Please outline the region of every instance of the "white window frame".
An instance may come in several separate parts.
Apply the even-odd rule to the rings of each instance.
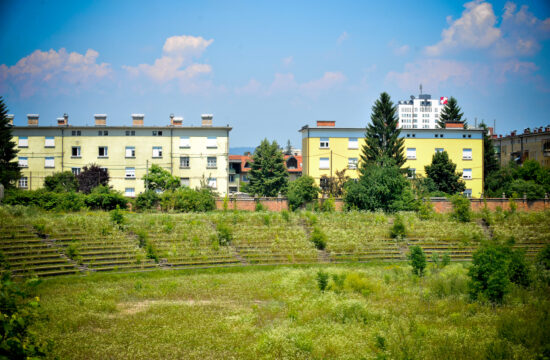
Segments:
[[[24,189],[28,188],[28,177],[24,176],[23,175],[20,179],[19,177],[18,186],[19,188],[23,188]]]
[[[416,168],[408,168],[407,173],[407,178],[412,179],[416,178]]]
[[[108,146],[99,146],[98,149],[98,157],[101,158],[107,158],[108,156]],[[103,151],[103,155],[100,154],[101,150],[101,149],[105,149]]]
[[[188,156],[180,156],[180,168],[184,168],[186,169],[190,168],[190,157]]]
[[[182,148],[190,148],[190,137],[188,136],[181,136],[180,139],[180,143],[179,147]]]
[[[406,156],[408,160],[415,160],[417,159],[416,154],[416,148],[407,148],[406,151]]]
[[[128,179],[135,179],[136,177],[135,171],[135,167],[126,167],[125,170],[125,178]]]
[[[473,178],[472,169],[470,168],[467,168],[463,169],[463,179],[467,180],[471,180]]]
[[[320,158],[319,161],[319,169],[330,169],[330,159],[328,158]]]
[[[463,148],[463,160],[472,160],[472,149],[470,148]]]
[[[358,138],[354,137],[356,138],[348,138],[348,149],[358,149]]]
[[[217,148],[217,137],[207,137],[207,148]]]
[[[20,136],[18,140],[18,147],[23,148],[27,148],[28,146],[28,136]]]
[[[71,157],[74,158],[80,158],[81,156],[81,147],[79,146],[73,146],[71,149]],[[73,155],[73,150],[76,149],[77,151],[77,155]]]
[[[71,171],[75,176],[78,176],[81,172],[81,168],[79,167],[73,167],[72,166]]]
[[[152,157],[155,158],[161,158],[163,157],[162,150],[162,146],[153,146],[152,151]]]
[[[19,157],[18,159],[18,163],[19,167],[24,168],[28,168],[28,157]]]
[[[320,142],[319,147],[322,149],[326,149],[330,148],[330,138],[326,137],[322,137],[321,139],[320,137]]]
[[[183,178],[184,177],[180,178],[180,185],[183,186],[190,187],[190,178],[187,177]]]
[[[208,179],[208,187],[215,189],[217,188],[217,178],[213,178],[211,177],[209,178]]]
[[[47,168],[55,168],[55,158],[53,157],[45,157],[45,163],[44,167]]]
[[[472,196],[472,189],[465,189],[465,192],[464,190],[463,195],[467,197],[467,198],[471,198]]]
[[[45,137],[45,145],[43,145],[47,148],[54,148],[55,146],[55,137],[51,136],[47,136],[49,137]]]
[[[357,169],[358,163],[358,158],[354,157],[352,158],[348,158],[348,169],[352,169],[353,170]]]
[[[126,146],[125,149],[125,157],[128,158],[135,158],[135,146]]]
[[[125,188],[125,196],[128,197],[135,197],[135,188]]]
[[[212,169],[218,168],[217,167],[217,157],[207,157],[207,168]]]

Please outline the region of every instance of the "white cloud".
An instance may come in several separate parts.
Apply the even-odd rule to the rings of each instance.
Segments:
[[[123,66],[131,76],[135,76],[144,75],[159,83],[163,83],[177,79],[184,81],[191,79],[200,75],[211,73],[212,69],[210,65],[204,64],[194,63],[193,59],[201,56],[206,49],[213,41],[213,39],[207,40],[201,37],[182,35],[167,38],[163,47],[163,55],[152,64],[140,64],[136,66]]]
[[[59,51],[52,50],[46,51],[36,50],[28,56],[21,58],[14,66],[0,65],[0,90],[3,92],[10,88],[24,96],[30,96],[45,88],[49,90],[54,89],[61,91],[66,90],[65,85],[72,85],[70,91],[74,91],[74,86],[81,87],[85,86],[107,76],[111,73],[110,65],[106,63],[97,63],[99,52],[89,48],[84,55],[74,52],[68,53],[63,47]]]
[[[406,55],[409,51],[410,50],[410,46],[408,45],[400,45],[398,44],[393,40],[387,45],[391,48],[394,55],[398,56],[402,56]]]
[[[282,59],[282,61],[283,65],[288,66],[292,64],[293,62],[293,56],[289,56]]]
[[[284,74],[276,73],[274,80],[268,89],[267,93],[270,94],[283,92],[288,93],[292,92],[313,97],[320,95],[320,93],[325,92],[342,84],[346,79],[345,75],[340,72],[325,72],[321,78],[301,83],[297,82],[293,73],[288,73]]]
[[[387,81],[396,83],[399,87],[405,90],[415,89],[421,82],[425,88],[437,89],[440,84],[450,81],[456,84],[465,84],[471,82],[473,70],[471,66],[457,61],[442,60],[436,59],[430,59],[406,64],[404,72],[389,72],[386,78]]]
[[[550,18],[540,20],[528,11],[528,7],[523,5],[518,12],[515,2],[506,2],[500,25],[491,4],[480,0],[475,0],[464,5],[465,9],[460,18],[454,21],[448,18],[450,26],[442,31],[442,37],[438,44],[425,47],[425,53],[430,56],[439,56],[451,51],[470,49],[488,49],[497,56],[519,56],[532,55],[540,50],[540,40],[550,36]]]
[[[338,46],[339,45],[343,43],[343,42],[349,38],[349,34],[345,31],[338,37],[337,42]]]

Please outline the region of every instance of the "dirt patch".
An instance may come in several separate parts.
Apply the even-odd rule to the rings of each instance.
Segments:
[[[130,302],[120,303],[116,305],[119,310],[119,314],[126,315],[131,315],[145,311],[152,306],[157,305],[174,305],[197,306],[211,305],[213,302],[209,300],[197,300],[189,299],[187,300],[147,300],[136,302]]]

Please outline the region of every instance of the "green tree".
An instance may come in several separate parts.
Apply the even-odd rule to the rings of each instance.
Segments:
[[[472,299],[476,299],[483,297],[492,302],[501,303],[505,295],[509,290],[510,280],[508,276],[508,264],[509,250],[506,246],[493,244],[489,244],[482,247],[473,254],[473,258],[472,265],[469,270],[468,274],[470,278],[469,284],[469,292]]]
[[[441,128],[445,128],[445,124],[448,122],[460,122],[464,123],[464,127],[467,128],[467,122],[462,120],[463,114],[460,107],[458,106],[457,101],[454,97],[451,97],[441,111],[439,119],[437,121],[437,125]]]
[[[386,92],[383,92],[372,108],[371,123],[367,126],[365,134],[366,144],[362,147],[361,160],[361,173],[371,165],[386,166],[388,160],[392,160],[391,165],[401,168],[405,162],[404,149],[404,139],[399,137],[401,130],[397,128],[398,122],[398,118],[396,114],[397,109]]]
[[[426,265],[426,256],[421,247],[417,245],[410,247],[410,251],[407,257],[412,267],[412,272],[416,275],[423,276]]]
[[[289,140],[287,140],[287,144],[285,148],[285,155],[292,155],[292,148],[291,141]]]
[[[170,172],[166,170],[155,164],[153,164],[149,170],[148,174],[144,175],[142,179],[144,179],[145,187],[150,190],[158,190],[163,191],[177,189],[180,185],[180,180],[176,176],[172,176]]]
[[[252,160],[251,169],[249,173],[249,183],[247,187],[247,192],[257,195],[270,197],[274,197],[281,193],[286,193],[288,182],[288,174],[286,169],[283,155],[276,141],[274,141],[270,144],[268,140],[264,139],[261,143],[255,150]]]
[[[9,123],[7,115],[8,110],[2,97],[0,97],[0,184],[3,184],[5,188],[10,188],[15,187],[17,181],[21,176],[20,169],[16,160],[17,151],[15,142],[12,139],[12,127]]]
[[[317,186],[312,176],[305,175],[290,183],[288,187],[287,197],[290,205],[291,209],[297,209],[312,201],[317,198],[320,191],[320,188]]]
[[[52,175],[46,177],[44,182],[44,186],[47,190],[55,192],[70,192],[78,190],[78,182],[76,176],[70,171],[66,171],[64,172],[59,172]]]
[[[462,173],[456,173],[456,165],[450,160],[446,151],[437,152],[433,155],[431,164],[424,167],[428,178],[432,180],[438,190],[448,194],[456,194],[465,190],[465,184],[461,179]]]
[[[96,187],[101,185],[104,186],[108,186],[109,180],[109,174],[107,169],[99,167],[99,165],[95,164],[89,164],[91,165],[84,166],[81,172],[77,177],[78,183],[78,187],[79,191],[88,194]]]
[[[330,177],[326,175],[321,175],[321,191],[324,195],[328,195],[339,198],[343,196],[345,185],[350,178],[346,173],[347,168],[343,168],[345,169],[335,171],[335,177]]]
[[[487,179],[499,170],[500,166],[496,155],[494,146],[489,134],[487,125],[483,121],[479,126],[484,130],[483,135],[483,147],[484,151],[483,158],[484,182],[484,192],[488,189]]]

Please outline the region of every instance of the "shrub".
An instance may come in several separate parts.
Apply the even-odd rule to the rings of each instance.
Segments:
[[[417,214],[419,219],[424,220],[428,220],[433,218],[435,213],[433,209],[433,204],[428,200],[424,200],[420,202],[419,203],[418,210]]]
[[[159,256],[158,256],[156,248],[152,242],[148,241],[147,240],[146,247],[146,257],[149,259],[153,259],[157,264],[159,261]]]
[[[256,212],[265,211],[265,208],[263,204],[258,200],[255,205],[255,210]]]
[[[290,215],[289,211],[285,210],[282,210],[280,213],[281,217],[287,222],[290,222]]]
[[[161,196],[161,205],[164,210],[174,210],[184,212],[202,212],[211,211],[216,208],[215,199],[214,195],[211,190],[207,188],[197,189],[192,189],[186,187],[171,191],[165,191]]]
[[[217,237],[219,245],[224,246],[230,245],[232,241],[233,237],[232,229],[227,225],[223,223],[219,223],[217,226]]]
[[[473,254],[473,262],[468,274],[470,278],[469,285],[469,292],[472,299],[485,298],[492,302],[501,303],[505,294],[509,291],[508,286],[510,281],[508,277],[507,260],[509,249],[504,246],[491,244],[483,246]]]
[[[223,211],[226,212],[227,212],[229,203],[229,199],[227,194],[226,194],[223,200]]]
[[[327,238],[326,234],[322,232],[320,228],[316,227],[315,227],[312,232],[310,238],[310,239],[318,250],[324,250],[326,247],[327,242]]]
[[[46,176],[44,180],[44,186],[46,190],[54,192],[76,192],[78,189],[78,182],[76,176],[70,171],[65,171],[63,172],[59,172],[49,176]]]
[[[470,201],[469,199],[461,195],[454,195],[450,198],[453,208],[453,212],[451,213],[451,217],[460,222],[470,222],[471,218]]]
[[[550,244],[548,244],[538,253],[535,262],[538,274],[540,279],[550,285]]]
[[[406,231],[405,224],[401,215],[399,215],[399,214],[395,216],[394,222],[392,228],[391,226],[390,236],[395,239],[396,238],[401,239],[405,237],[406,235]]]
[[[329,277],[329,274],[320,270],[320,271],[317,272],[317,277],[316,277],[319,290],[323,292],[327,289]]]
[[[160,198],[158,194],[153,190],[148,190],[144,192],[139,194],[136,199],[136,205],[137,209],[142,210],[146,210],[156,208],[160,200]]]
[[[135,232],[137,236],[138,240],[138,244],[140,248],[141,248],[145,247],[148,240],[148,235],[146,231],[142,230],[139,230]]]
[[[78,258],[80,254],[80,246],[78,242],[73,241],[73,242],[70,243],[65,250],[65,253],[67,257],[73,260],[77,260],[77,256]]]
[[[317,186],[312,176],[304,175],[289,184],[288,189],[287,195],[289,206],[292,210],[295,210],[302,207],[306,204],[316,199],[321,189]]]
[[[407,256],[412,267],[412,272],[416,275],[423,276],[426,265],[426,258],[425,254],[420,246],[412,246],[408,255]]]
[[[510,259],[508,265],[508,272],[510,281],[520,286],[526,287],[530,285],[530,273],[529,268],[525,260],[525,257],[523,252],[519,250],[513,250],[510,254]]]
[[[320,209],[323,212],[334,212],[335,210],[335,201],[333,197],[331,195],[330,197],[323,200],[321,204]]]
[[[120,227],[124,225],[125,221],[125,219],[123,211],[120,210],[119,206],[117,206],[115,210],[110,211],[110,218],[112,222]]]
[[[112,190],[106,186],[96,186],[92,191],[85,199],[86,206],[87,206],[93,209],[100,209],[109,211],[114,209],[118,207],[122,209],[125,209],[127,205],[127,201],[125,197],[120,193],[116,191]]]

